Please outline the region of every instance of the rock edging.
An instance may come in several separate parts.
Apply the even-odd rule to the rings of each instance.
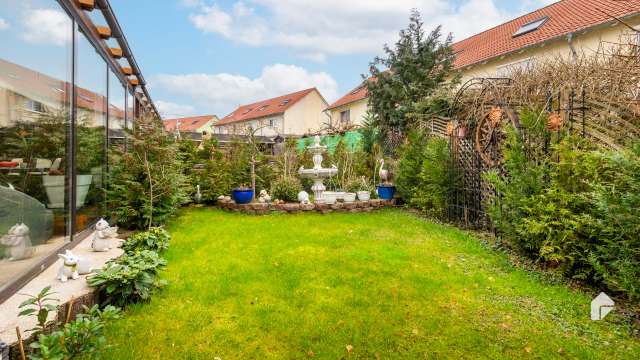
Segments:
[[[291,213],[314,212],[325,214],[333,212],[348,212],[352,213],[369,212],[383,208],[395,206],[395,200],[372,199],[368,201],[357,201],[350,203],[338,202],[334,204],[316,204],[284,203],[282,204],[266,203],[236,204],[233,200],[218,200],[218,206],[224,210],[234,212],[238,212],[256,215],[265,215],[271,213]]]

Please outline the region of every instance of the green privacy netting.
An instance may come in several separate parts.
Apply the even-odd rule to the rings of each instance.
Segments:
[[[346,143],[347,149],[354,150],[361,146],[362,136],[361,132],[354,131],[350,131],[352,132],[347,132],[343,135],[321,136],[321,144],[327,146],[329,153],[333,154],[338,143],[341,139]],[[297,144],[297,150],[302,151],[313,143],[313,137],[304,138],[298,139]]]

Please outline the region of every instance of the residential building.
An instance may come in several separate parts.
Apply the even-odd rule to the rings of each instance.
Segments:
[[[454,68],[461,72],[463,83],[473,78],[484,78],[507,77],[511,71],[528,67],[540,61],[558,56],[573,57],[582,54],[595,54],[602,45],[619,43],[621,41],[640,41],[640,35],[630,28],[640,29],[640,0],[619,1],[615,0],[562,0],[453,44],[453,49],[456,56]],[[367,110],[368,96],[365,85],[361,84],[327,108],[333,128],[342,128],[345,124],[360,125]]]
[[[219,120],[216,115],[207,115],[203,116],[188,117],[172,119],[167,119],[163,121],[166,131],[177,135],[178,137],[190,139],[199,144],[204,139],[208,137],[215,132],[214,126]]]
[[[33,252],[24,252],[21,258],[10,260],[11,254],[6,246],[0,246],[0,304],[58,259],[58,253],[76,246],[93,232],[93,226],[100,218],[109,216],[106,198],[106,172],[109,166],[109,153],[114,142],[124,143],[125,131],[139,118],[148,114],[159,116],[146,88],[146,82],[111,8],[107,0],[84,1],[68,0],[30,0],[27,7],[22,1],[2,2],[2,19],[12,25],[0,31],[0,239],[5,242],[5,236],[15,225],[24,224],[28,230]],[[27,36],[28,28],[24,21],[31,11],[41,11],[54,21],[55,27],[47,32],[45,23],[39,25],[40,32]],[[3,340],[11,331],[0,334]]]
[[[368,97],[367,83],[363,82],[357,87],[342,97],[332,104],[326,109],[331,119],[331,126],[335,129],[346,129],[359,126],[363,124],[367,113]]]
[[[255,135],[270,137],[297,137],[316,132],[327,126],[330,118],[322,111],[327,108],[328,104],[324,98],[316,88],[308,89],[241,106],[215,124],[216,134],[225,135],[247,135],[251,130],[256,131]]]
[[[453,49],[456,55],[455,66],[462,74],[462,82],[477,77],[508,77],[511,71],[528,67],[540,61],[558,56],[569,58],[583,54],[595,54],[602,44],[617,43],[628,40],[630,35],[637,39],[637,34],[631,29],[640,26],[640,0],[619,1],[615,0],[564,0],[555,3],[453,44]]]

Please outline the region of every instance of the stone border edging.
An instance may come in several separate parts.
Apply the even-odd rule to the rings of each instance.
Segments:
[[[374,199],[367,201],[357,201],[350,203],[338,202],[332,205],[326,204],[314,204],[286,203],[282,204],[266,203],[237,204],[232,200],[218,200],[218,206],[224,210],[229,211],[238,212],[255,215],[265,215],[271,213],[287,213],[316,212],[324,214],[335,212],[348,212],[352,213],[369,212],[380,209],[393,206],[395,205],[395,200],[389,200]]]

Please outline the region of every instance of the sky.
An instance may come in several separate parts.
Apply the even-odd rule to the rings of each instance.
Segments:
[[[554,2],[548,0],[268,0],[110,0],[147,83],[151,96],[164,118],[212,114],[223,117],[240,105],[316,86],[330,104],[359,84],[371,60],[381,54],[385,43],[394,44],[399,30],[407,26],[410,9],[415,8],[421,11],[427,30],[441,24],[445,33],[451,32],[457,41]]]

